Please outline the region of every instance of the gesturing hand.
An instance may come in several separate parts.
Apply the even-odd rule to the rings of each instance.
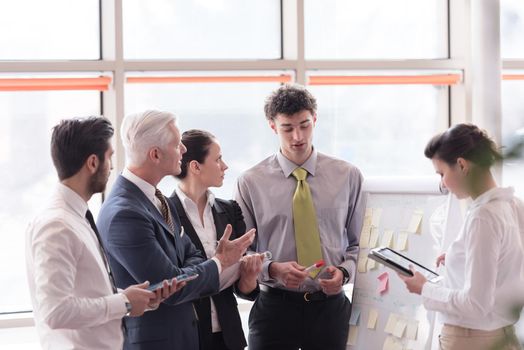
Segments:
[[[229,241],[232,231],[232,226],[228,224],[225,230],[223,235],[219,241],[218,244],[215,257],[219,260],[221,264],[223,269],[224,269],[238,262],[249,246],[250,246],[254,239],[256,230],[254,228],[250,230],[240,237],[234,240]]]

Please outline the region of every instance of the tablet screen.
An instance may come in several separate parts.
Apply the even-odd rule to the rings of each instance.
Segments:
[[[412,265],[417,271],[421,273],[429,280],[435,281],[435,279],[439,278],[439,275],[433,271],[393,250],[388,248],[380,248],[377,252],[384,257],[405,269],[409,271],[409,266]]]

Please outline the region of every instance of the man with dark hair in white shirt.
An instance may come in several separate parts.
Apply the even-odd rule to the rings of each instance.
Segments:
[[[111,158],[113,151],[111,140],[114,131],[109,121],[101,117],[66,119],[53,128],[51,143],[52,158],[60,180],[50,202],[28,227],[26,245],[26,262],[28,279],[34,311],[35,322],[43,349],[86,349],[107,350],[122,349],[123,344],[122,321],[123,316],[141,316],[147,308],[155,308],[160,301],[177,291],[176,280],[170,285],[165,281],[162,288],[155,293],[147,290],[148,282],[132,286],[120,291],[116,289],[95,224],[87,203],[93,194],[104,191],[112,167]]]

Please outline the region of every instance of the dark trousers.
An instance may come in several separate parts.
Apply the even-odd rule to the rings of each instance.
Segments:
[[[212,333],[211,344],[211,348],[214,350],[230,350],[226,345],[223,337],[223,333],[221,332],[215,332],[217,333]]]
[[[261,291],[251,310],[249,318],[249,350],[294,350],[298,349],[307,350],[345,350],[348,336],[351,305],[347,297],[342,293],[324,300],[314,301],[308,301],[298,298],[288,298],[284,295],[276,295]]]

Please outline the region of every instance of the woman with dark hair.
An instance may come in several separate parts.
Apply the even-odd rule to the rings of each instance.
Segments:
[[[441,177],[442,184],[459,199],[472,198],[461,232],[445,253],[437,258],[437,265],[445,265],[446,277],[442,285],[427,282],[424,276],[414,270],[414,277],[401,276],[410,292],[422,295],[426,309],[438,311],[444,324],[439,339],[441,349],[476,349],[521,349],[512,327],[518,320],[521,308],[518,304],[522,299],[524,280],[524,204],[514,196],[514,189],[498,187],[490,170],[491,166],[501,157],[494,142],[478,127],[468,124],[459,124],[432,138],[425,149],[425,156],[432,160],[435,170]]]
[[[215,198],[209,187],[222,187],[225,172],[228,168],[222,157],[220,145],[217,140],[211,133],[201,130],[188,130],[182,134],[182,142],[188,150],[181,159],[181,173],[177,176],[180,181],[171,198],[174,202],[183,227],[197,248],[209,259],[215,255],[216,243],[228,225],[232,230],[231,240],[244,234],[246,229],[241,209],[235,201]],[[199,321],[200,349],[205,350],[227,349],[232,350],[245,349],[246,343],[233,291],[245,298],[254,300],[258,291],[257,278],[262,268],[263,255],[256,254],[243,257],[241,264],[224,270],[220,275],[221,292],[211,297],[203,298],[194,302]]]

